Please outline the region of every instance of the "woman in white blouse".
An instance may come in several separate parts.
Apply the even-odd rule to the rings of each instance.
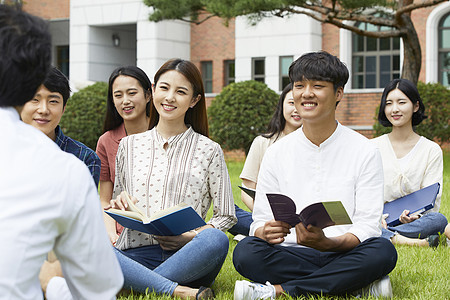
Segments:
[[[381,124],[386,127],[392,127],[392,131],[372,140],[379,148],[383,162],[384,176],[384,202],[389,202],[435,183],[439,183],[441,187],[433,209],[421,215],[412,215],[405,209],[399,219],[402,224],[394,227],[388,227],[383,219],[383,237],[390,239],[393,243],[415,245],[437,246],[439,240],[438,233],[443,233],[448,220],[439,211],[443,185],[443,158],[442,151],[438,144],[414,132],[414,128],[426,118],[424,114],[425,109],[416,86],[411,82],[405,79],[395,79],[386,86],[382,95],[378,119]]]
[[[148,289],[157,293],[177,296],[181,298],[209,299],[213,297],[213,292],[209,287],[219,272],[228,252],[229,239],[224,232],[236,222],[231,185],[222,151],[219,145],[208,138],[208,129],[204,90],[201,74],[193,63],[179,59],[173,59],[166,62],[155,74],[153,90],[153,104],[150,109],[150,131],[125,137],[121,141],[116,158],[116,171],[114,193],[111,207],[123,209],[125,204],[122,192],[129,192],[138,207],[149,215],[182,202],[190,205],[205,219],[209,207],[213,204],[213,215],[206,225],[178,236],[153,236],[125,228],[116,243],[117,256],[121,265],[125,280],[124,288],[143,293]]]

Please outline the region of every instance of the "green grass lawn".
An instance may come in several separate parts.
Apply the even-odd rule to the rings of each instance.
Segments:
[[[397,246],[399,256],[396,268],[391,272],[390,276],[393,287],[394,299],[450,299],[450,247],[439,247],[435,250],[427,247],[419,247]],[[217,296],[216,299],[223,300],[233,299],[234,282],[237,280],[245,279],[235,271],[232,262],[232,252],[237,242],[233,240],[231,235],[228,234],[230,238],[230,249],[226,261],[213,286]],[[450,219],[450,151],[444,154],[444,186],[440,211]],[[242,169],[243,162],[237,161],[229,161],[227,163],[233,189],[233,195],[236,203],[243,208],[245,207],[240,199],[240,191],[237,186],[240,185],[239,175]],[[173,299],[170,297],[151,294],[145,295],[122,297],[118,299],[124,300]],[[317,297],[314,299],[346,299],[342,297],[327,297]],[[311,298],[299,297],[298,299],[313,299]],[[290,297],[284,297],[287,299],[294,299]]]

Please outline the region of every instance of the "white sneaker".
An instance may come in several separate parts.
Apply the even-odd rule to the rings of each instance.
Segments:
[[[245,300],[268,299],[275,299],[276,294],[275,287],[268,282],[264,285],[259,283],[253,283],[246,281],[236,281],[235,285],[234,294],[234,300]]]
[[[236,234],[238,235],[235,235],[233,239],[236,241],[238,241],[238,242],[244,239],[245,237],[246,239],[246,236],[241,234]]]
[[[386,275],[380,279],[373,282],[366,287],[362,289],[361,294],[360,292],[359,296],[369,296],[388,298],[392,298],[393,296],[392,288],[389,276]]]

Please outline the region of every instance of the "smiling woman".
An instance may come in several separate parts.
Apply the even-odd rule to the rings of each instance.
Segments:
[[[415,133],[413,126],[417,126],[426,118],[424,114],[425,108],[416,86],[411,82],[405,79],[395,79],[386,86],[382,95],[378,119],[381,124],[386,127],[392,127],[392,132],[371,140],[379,147],[383,163],[384,179],[384,201],[389,202],[438,182],[441,187],[433,209],[421,215],[410,215],[409,211],[405,209],[399,219],[402,224],[392,227],[383,222],[383,229],[382,236],[390,240],[394,243],[424,246],[436,246],[439,241],[438,234],[443,233],[447,222],[445,216],[439,213],[443,184],[443,155],[439,145]]]
[[[126,201],[122,196],[123,191],[128,192],[136,202],[136,206],[150,216],[156,212],[176,205],[182,202],[192,206],[201,217],[205,219],[209,208],[213,205],[215,213],[206,225],[177,236],[154,236],[125,228],[116,243],[116,251],[125,279],[124,288],[143,293],[149,289],[157,293],[177,296],[181,298],[210,299],[214,294],[209,287],[219,272],[228,252],[228,238],[224,232],[235,223],[234,209],[231,185],[222,151],[219,145],[208,138],[208,128],[204,90],[200,73],[193,63],[179,59],[173,59],[165,63],[156,73],[153,91],[153,99],[150,111],[150,130],[123,138],[117,153],[114,198],[110,203],[112,208],[123,208]],[[123,104],[124,112],[133,111],[129,104]]]
[[[99,188],[99,194],[102,207],[107,207],[112,198],[115,175],[115,160],[119,144],[122,138],[128,135],[139,133],[148,130],[150,105],[152,96],[150,80],[143,70],[135,66],[126,66],[115,69],[110,76],[108,87],[107,106],[105,119],[103,129],[103,135],[99,138],[96,151],[101,161],[101,170]],[[112,218],[105,214],[104,217],[105,225],[111,241],[114,245],[119,235],[123,228],[115,222]]]

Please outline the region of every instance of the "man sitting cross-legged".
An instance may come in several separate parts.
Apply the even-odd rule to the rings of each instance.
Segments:
[[[392,296],[388,274],[396,266],[397,254],[393,244],[380,237],[380,225],[383,203],[383,174],[380,154],[368,139],[336,122],[335,111],[337,104],[343,97],[343,88],[349,77],[347,67],[337,58],[325,52],[306,53],[290,65],[289,71],[295,106],[303,121],[303,126],[269,147],[263,159],[258,178],[257,190],[253,213],[253,222],[250,229],[250,236],[238,243],[234,251],[233,262],[236,269],[240,274],[258,283],[238,281],[235,286],[235,299],[263,299],[274,298],[285,293],[293,296],[321,294],[343,295],[349,293],[354,293]],[[323,230],[310,224],[306,227],[301,223],[291,228],[289,224],[275,220],[265,193],[282,193],[293,199],[299,212],[312,203],[329,200],[340,200],[349,214],[353,224],[327,227]]]

